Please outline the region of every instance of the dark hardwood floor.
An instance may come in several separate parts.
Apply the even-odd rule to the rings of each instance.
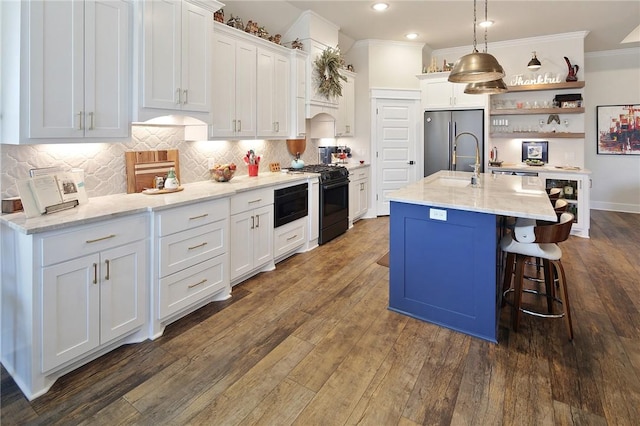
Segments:
[[[417,424],[532,425],[638,425],[640,418],[640,215],[593,211],[591,218],[591,240],[572,237],[562,245],[574,320],[575,339],[569,342],[561,320],[547,320],[523,315],[519,333],[510,331],[508,306],[502,311],[499,344],[493,344],[387,311],[388,269],[375,263],[388,249],[388,217],[360,221],[347,234],[308,253],[299,254],[279,264],[276,271],[261,274],[234,288],[232,300],[211,304],[169,326],[161,339],[122,347],[59,379],[48,393],[29,404],[3,367],[2,371],[1,424],[60,424],[115,425],[119,424],[304,425],[413,425]]]

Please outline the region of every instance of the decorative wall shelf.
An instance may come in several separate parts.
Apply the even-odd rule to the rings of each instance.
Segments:
[[[490,115],[526,115],[545,114],[543,115],[552,114],[582,114],[586,111],[584,107],[579,107],[577,108],[531,108],[509,109],[493,109],[490,111]]]
[[[507,133],[491,133],[490,136],[494,138],[511,138],[515,139],[528,138],[567,138],[580,139],[585,137],[585,133],[558,132],[511,132]]]
[[[585,81],[577,81],[575,82],[552,83],[548,84],[522,85],[512,86],[508,86],[508,92],[536,91],[545,90],[577,89],[583,88],[585,85]]]

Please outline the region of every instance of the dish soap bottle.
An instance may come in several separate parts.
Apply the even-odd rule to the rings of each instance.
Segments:
[[[166,178],[164,182],[164,188],[167,189],[176,189],[179,187],[179,183],[175,173],[175,168],[171,167]]]

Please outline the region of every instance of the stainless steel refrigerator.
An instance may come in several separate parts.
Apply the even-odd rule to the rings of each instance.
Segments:
[[[464,132],[470,132],[478,138],[479,146],[479,158],[481,166],[480,172],[483,172],[484,132],[484,110],[446,110],[444,111],[425,111],[424,116],[424,177],[441,170],[454,170],[453,159],[454,145],[456,149],[456,159],[455,170],[471,172],[476,161],[476,146],[475,139],[470,135],[459,135]],[[459,136],[456,144],[454,139]]]

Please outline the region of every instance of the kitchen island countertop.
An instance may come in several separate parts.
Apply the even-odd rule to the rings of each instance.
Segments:
[[[391,193],[388,197],[391,201],[454,209],[505,216],[509,216],[556,221],[556,216],[544,188],[542,180],[537,177],[525,177],[506,175],[480,174],[479,184],[476,188],[470,185],[472,172],[440,171],[421,180]]]

